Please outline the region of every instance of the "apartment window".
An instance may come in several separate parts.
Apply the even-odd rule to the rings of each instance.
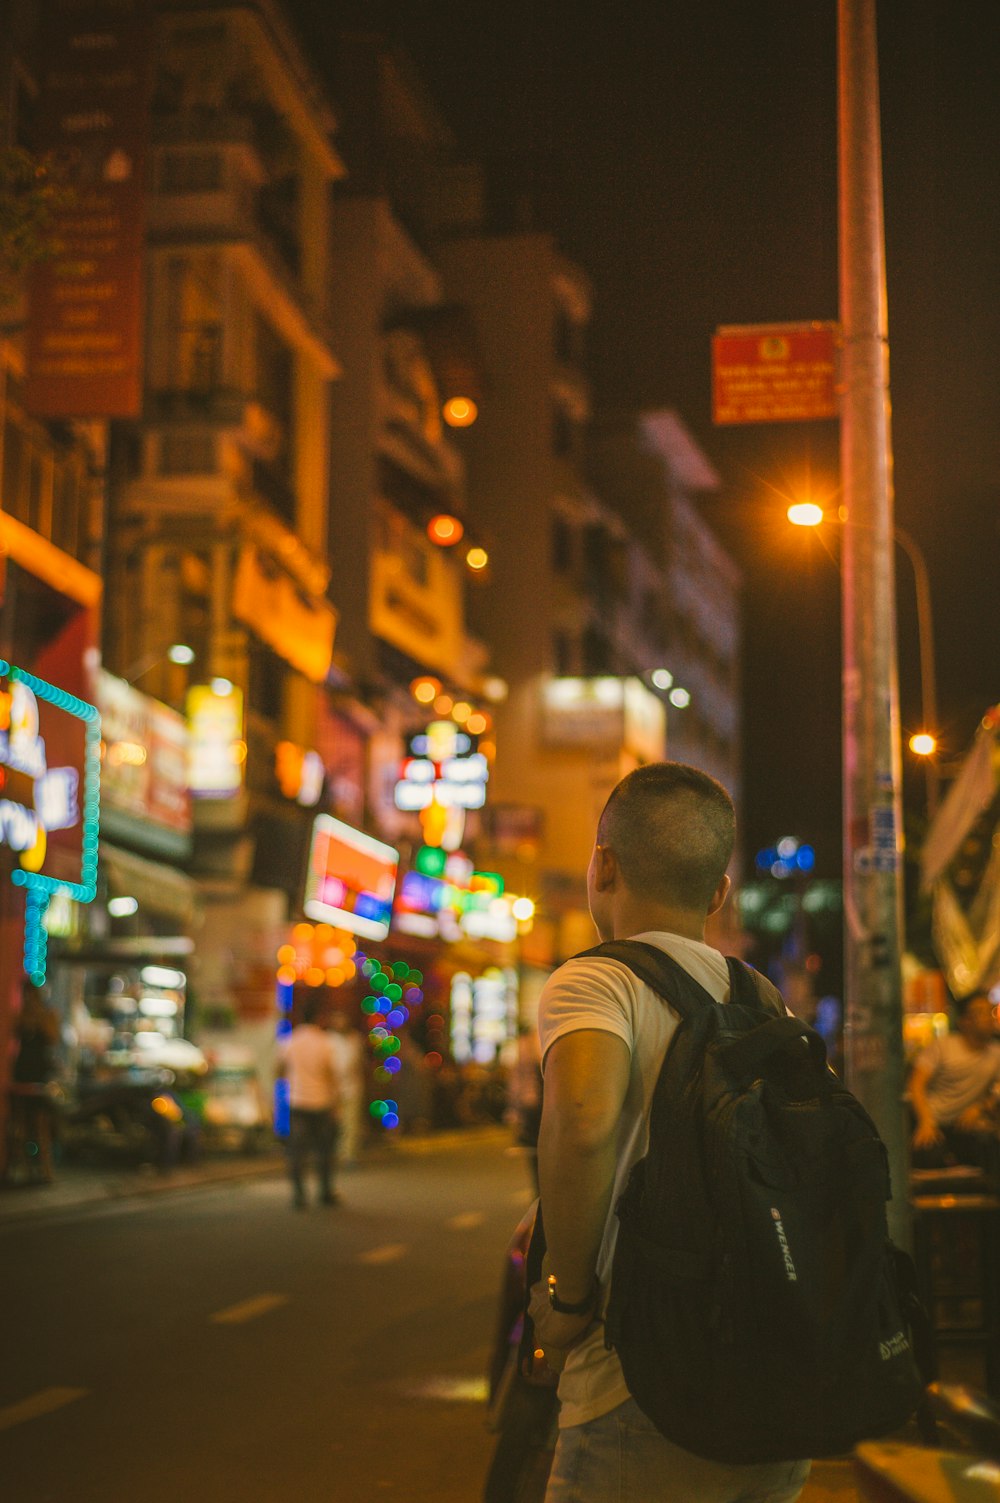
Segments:
[[[573,530],[566,518],[555,514],[552,520],[551,547],[552,568],[554,572],[564,574],[569,573],[573,565]]]
[[[592,625],[585,629],[582,640],[582,672],[584,677],[600,676],[614,673],[614,648],[602,630]]]
[[[218,191],[222,186],[222,158],[220,152],[189,151],[171,150],[161,156],[158,178],[159,189],[166,193],[194,193]]]
[[[295,389],[295,356],[266,319],[258,315],[256,322],[256,391],[258,399],[278,425],[280,437],[272,457],[253,461],[253,486],[283,518],[294,525],[296,511],[294,489]]]
[[[566,677],[573,676],[575,669],[575,646],[574,639],[571,633],[565,630],[557,629],[552,634],[552,655],[553,671],[557,677]]]
[[[171,356],[168,386],[170,390],[198,394],[210,394],[222,383],[221,350],[222,316],[218,261],[213,258],[194,258],[173,257],[167,265],[167,312]]]
[[[283,659],[261,643],[253,640],[250,651],[249,696],[251,710],[258,715],[275,722],[280,722],[284,712],[284,687],[288,669]]]
[[[557,404],[553,407],[552,430],[553,451],[556,456],[566,457],[572,454],[574,448],[575,430],[573,421],[561,406]]]

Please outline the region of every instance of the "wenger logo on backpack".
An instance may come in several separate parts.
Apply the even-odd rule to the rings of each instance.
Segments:
[[[730,958],[731,1001],[720,1005],[664,952],[639,941],[612,941],[585,953],[619,960],[670,1004],[680,1017],[653,1093],[647,1154],[633,1168],[617,1207],[619,1226],[606,1322],[606,1342],[618,1352],[629,1391],[658,1429],[676,1444],[711,1460],[748,1463],[834,1455],[904,1424],[917,1405],[921,1386],[907,1333],[907,1259],[889,1242],[885,1208],[890,1192],[886,1151],[868,1114],[827,1067],[824,1041],[799,1020],[778,1012],[779,995],[750,968]]]

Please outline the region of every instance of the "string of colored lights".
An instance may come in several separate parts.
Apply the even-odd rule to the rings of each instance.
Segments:
[[[361,971],[368,983],[369,993],[362,1001],[361,1006],[369,1021],[369,1044],[378,1062],[375,1071],[375,1080],[381,1084],[392,1084],[404,1067],[399,1055],[401,1047],[398,1031],[410,1019],[411,1010],[423,1004],[422,973],[404,961],[397,960],[385,967],[374,957],[363,957],[359,954],[357,958]],[[388,1131],[400,1126],[399,1103],[391,1097],[373,1099],[369,1108],[372,1118]]]

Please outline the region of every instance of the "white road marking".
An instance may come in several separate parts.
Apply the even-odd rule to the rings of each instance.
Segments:
[[[406,1244],[395,1243],[381,1246],[360,1254],[358,1258],[359,1262],[368,1266],[380,1266],[401,1260],[409,1250]]]
[[[487,1377],[454,1377],[440,1376],[431,1378],[422,1383],[406,1387],[403,1391],[407,1398],[426,1399],[451,1402],[486,1403],[489,1397],[489,1385]]]
[[[476,1228],[484,1223],[485,1215],[481,1212],[465,1212],[454,1216],[446,1220],[444,1224],[447,1228],[455,1230],[464,1230]]]
[[[45,1415],[86,1396],[91,1391],[83,1388],[51,1387],[42,1390],[15,1404],[0,1409],[0,1431],[7,1430],[19,1424]]]
[[[249,1299],[212,1314],[209,1318],[212,1323],[221,1324],[238,1324],[247,1322],[288,1303],[289,1298],[286,1294],[266,1293]]]

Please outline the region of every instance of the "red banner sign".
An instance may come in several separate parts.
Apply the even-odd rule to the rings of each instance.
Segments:
[[[722,328],[713,336],[713,422],[718,425],[811,420],[835,417],[839,414],[836,387],[836,324],[818,322]]]
[[[74,201],[56,221],[57,254],[35,268],[30,291],[26,404],[33,414],[46,418],[138,416],[141,410],[145,164],[149,116],[150,16],[149,0],[48,0],[39,111],[46,133],[44,145],[65,163]]]

